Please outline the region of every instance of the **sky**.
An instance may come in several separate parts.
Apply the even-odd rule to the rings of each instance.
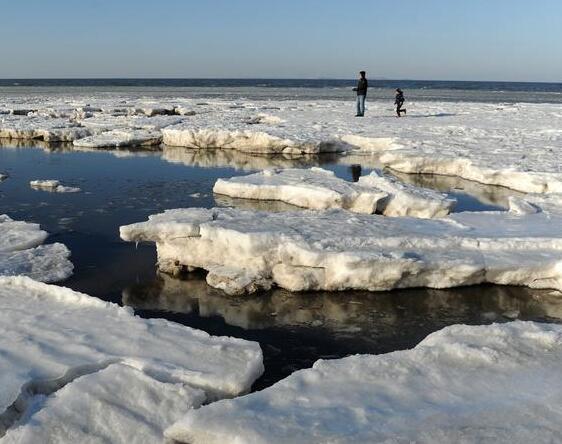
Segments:
[[[562,81],[562,0],[366,0],[353,2],[341,0],[36,0],[0,0],[0,78],[86,78],[109,77],[246,78],[355,78],[357,70],[366,69],[370,78],[441,80]]]

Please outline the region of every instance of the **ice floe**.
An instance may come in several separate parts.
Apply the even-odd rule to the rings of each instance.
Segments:
[[[442,288],[483,283],[562,289],[562,234],[558,228],[562,222],[561,214],[545,212],[523,215],[504,212],[457,213],[441,219],[421,219],[406,217],[391,218],[375,215],[365,215],[339,210],[266,213],[233,209],[192,209],[171,210],[149,217],[148,221],[120,227],[121,238],[128,241],[150,241],[156,243],[160,270],[172,273],[183,267],[199,267],[209,271],[208,283],[222,286],[232,293],[274,284],[291,291],[364,289],[369,290],[388,290],[394,288],[421,287]]]
[[[71,187],[62,185],[59,180],[48,179],[46,180],[36,180],[30,181],[30,186],[35,189],[53,192],[62,193],[72,193],[79,192],[82,190],[78,187]]]
[[[314,167],[308,170],[301,169],[267,170],[253,175],[235,177],[228,179],[218,179],[213,188],[215,193],[237,198],[261,200],[276,200],[285,202],[296,206],[313,209],[345,208],[354,212],[371,214],[375,212],[378,204],[388,197],[387,193],[377,188],[366,186],[360,186],[337,178],[333,172],[319,168]]]
[[[111,434],[111,442],[138,442],[130,437],[146,429],[152,437],[191,406],[247,392],[263,370],[261,349],[257,343],[226,337],[213,337],[206,333],[160,319],[144,319],[134,316],[131,310],[65,288],[40,283],[25,277],[0,277],[0,323],[1,327],[0,348],[3,358],[0,364],[0,424],[9,431],[10,442],[32,442],[33,436],[51,437],[55,440],[80,436],[90,439]],[[125,421],[128,427],[116,426],[120,421]]]
[[[408,442],[429,443],[480,442],[484,441],[508,443],[553,442],[562,440],[562,413],[558,407],[562,401],[562,388],[560,384],[560,364],[562,360],[562,325],[514,322],[487,326],[452,326],[430,335],[413,349],[375,356],[358,355],[338,360],[320,360],[310,369],[298,371],[271,387],[244,397],[222,401],[192,411],[166,431],[166,437],[182,442],[211,444],[241,443],[263,444],[283,443]]]
[[[62,244],[58,243],[42,245],[48,235],[45,231],[41,230],[38,224],[16,221],[5,215],[0,215],[0,276],[13,275],[24,275],[40,281],[49,282],[61,281],[72,275],[73,266],[69,259],[70,251]]]
[[[252,175],[217,180],[213,189],[215,193],[231,197],[258,200],[273,200],[282,201],[296,206],[313,209],[345,208],[353,212],[371,214],[376,212],[391,216],[409,216],[427,218],[442,217],[450,213],[456,201],[429,189],[423,189],[402,183],[388,175],[384,175],[379,171],[374,171],[369,176],[360,177],[358,183],[351,183],[337,177],[333,172],[314,167],[308,170],[302,169],[268,170]]]

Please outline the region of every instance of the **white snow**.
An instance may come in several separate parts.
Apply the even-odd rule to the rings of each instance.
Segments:
[[[215,193],[235,198],[282,201],[296,206],[313,209],[345,208],[353,212],[371,214],[377,212],[390,216],[409,216],[426,218],[441,217],[449,214],[456,201],[448,198],[443,194],[401,183],[397,180],[378,171],[374,171],[370,175],[361,177],[358,183],[352,183],[336,177],[333,172],[314,167],[308,170],[300,169],[268,170],[255,174],[227,179],[218,179],[213,188]]]
[[[121,238],[128,241],[151,241],[156,243],[160,270],[173,273],[179,266],[192,266],[212,270],[211,286],[219,281],[220,269],[228,270],[226,279],[231,293],[237,281],[228,275],[251,276],[256,283],[267,281],[292,291],[364,289],[373,291],[412,287],[442,288],[483,283],[562,289],[562,233],[558,228],[562,223],[562,215],[544,211],[533,214],[519,215],[508,212],[457,213],[441,219],[421,219],[405,217],[388,218],[376,215],[362,215],[340,210],[265,213],[232,209],[194,209],[171,210],[149,217],[149,221],[120,227]]]
[[[72,275],[73,266],[69,259],[70,252],[63,244],[57,243],[45,245],[41,245],[46,239],[48,235],[45,231],[41,230],[38,224],[17,221],[13,220],[6,215],[0,215],[0,276],[15,275],[24,275],[40,281],[49,282],[61,281]]]
[[[247,392],[263,370],[261,349],[258,344],[233,338],[211,336],[204,332],[160,319],[144,319],[134,316],[131,310],[64,288],[40,283],[24,277],[0,277],[0,352],[3,357],[0,361],[0,419],[4,426],[22,426],[21,432],[13,428],[14,436],[29,439],[36,433],[56,437],[87,434],[86,430],[112,434],[111,442],[125,442],[138,431],[148,428],[155,434],[181,412],[202,402],[204,397],[206,402]],[[57,394],[47,399],[39,410],[34,409],[37,399],[36,394]],[[113,428],[120,420],[128,417],[128,426],[124,430]],[[119,363],[131,368],[107,366]],[[81,409],[69,415],[73,407]],[[64,416],[64,426],[57,421]],[[24,415],[18,419],[18,412]]]
[[[72,193],[79,192],[82,190],[78,187],[71,187],[62,185],[59,180],[49,179],[44,180],[36,180],[30,181],[30,186],[35,189],[46,191],[61,193]]]
[[[298,371],[271,387],[234,400],[225,400],[188,412],[184,418],[166,431],[167,438],[191,444],[258,444],[379,442],[392,443],[412,442],[421,443],[487,442],[503,443],[556,442],[562,440],[562,426],[560,368],[562,361],[562,325],[514,322],[487,326],[452,326],[430,335],[413,349],[380,355],[358,355],[338,360],[320,360],[310,369]]]

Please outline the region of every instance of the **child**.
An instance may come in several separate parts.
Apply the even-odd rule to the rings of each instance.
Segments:
[[[405,100],[404,97],[402,90],[399,88],[397,88],[396,91],[395,101],[397,117],[401,117],[401,116],[402,111],[406,116],[406,109],[402,109]]]

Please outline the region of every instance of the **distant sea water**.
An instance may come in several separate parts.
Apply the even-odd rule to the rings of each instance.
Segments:
[[[354,97],[351,89],[357,80],[333,79],[0,79],[0,96],[27,95],[105,95],[126,95],[164,98],[179,97],[263,100],[307,100],[348,99]],[[520,102],[543,103],[562,103],[562,83],[500,82],[461,81],[370,80],[369,100],[392,100],[395,87],[401,87],[409,100],[487,102],[515,103]]]

